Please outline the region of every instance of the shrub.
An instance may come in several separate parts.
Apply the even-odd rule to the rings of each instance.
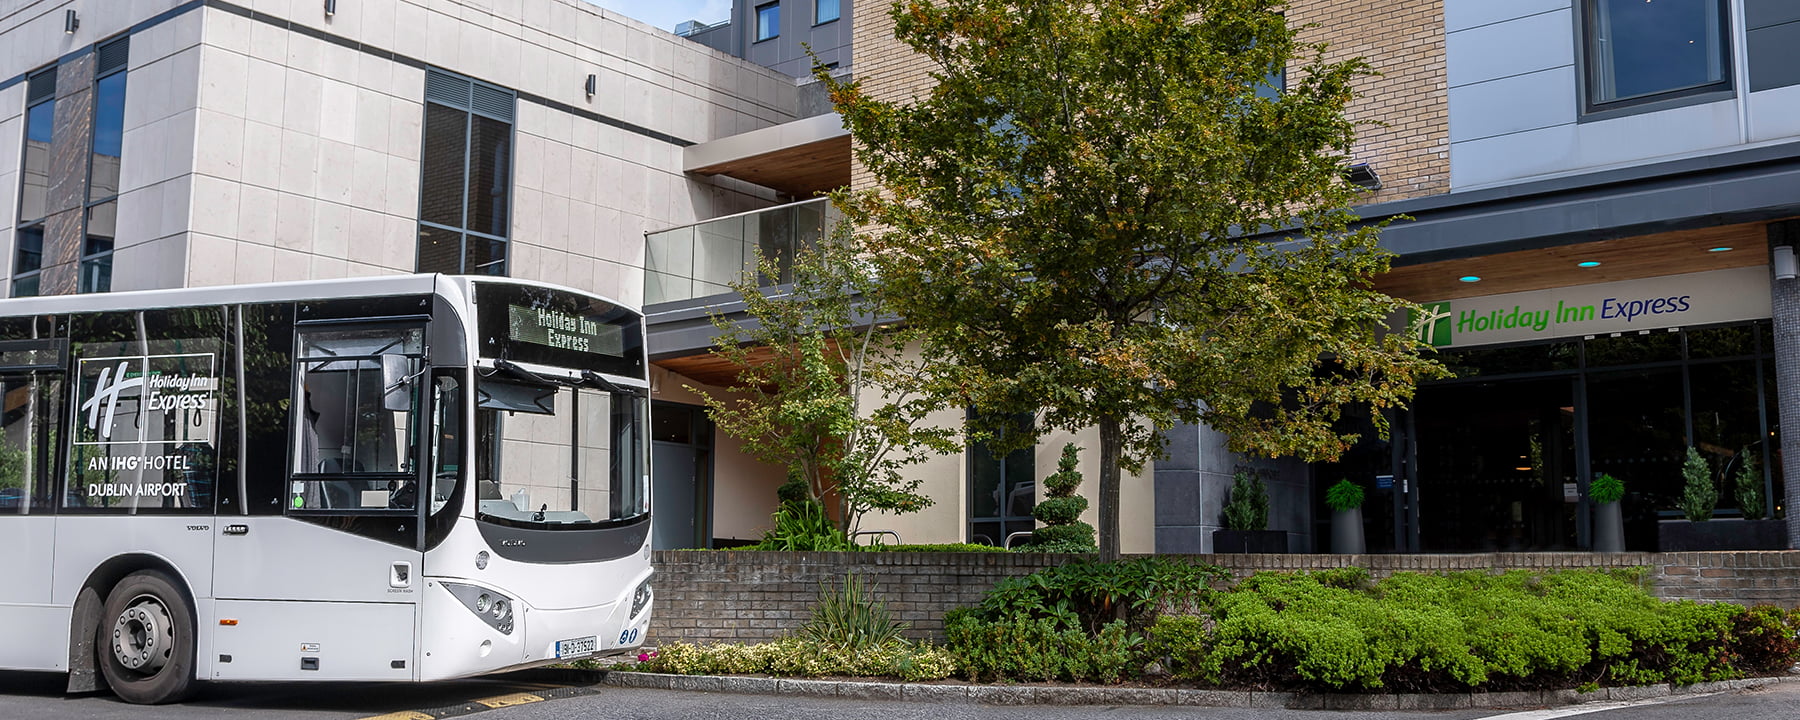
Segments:
[[[1122,621],[1108,623],[1093,634],[1064,626],[1051,618],[1010,617],[997,620],[984,619],[974,613],[956,613],[946,617],[946,646],[955,658],[964,676],[981,682],[997,680],[1117,682],[1127,669],[1137,664],[1141,637],[1128,631]]]
[[[823,506],[816,501],[808,499],[798,502],[784,502],[772,516],[773,526],[757,544],[744,548],[750,550],[777,551],[837,551],[850,550],[853,546],[827,515]]]
[[[1259,531],[1267,529],[1268,523],[1269,500],[1263,482],[1247,471],[1238,471],[1234,476],[1234,482],[1223,510],[1224,527],[1228,530],[1241,531]]]
[[[1800,615],[1772,605],[1752,606],[1734,618],[1728,650],[1738,668],[1753,674],[1770,674],[1788,670],[1800,656]]]
[[[853,649],[821,644],[800,638],[784,638],[768,643],[749,645],[700,645],[678,642],[662,645],[654,656],[636,664],[617,666],[617,670],[693,675],[738,674],[763,674],[794,677],[846,676],[891,677],[912,681],[944,679],[957,672],[956,660],[949,652],[936,646],[900,644],[880,647]]]
[[[841,587],[833,588],[821,584],[819,597],[809,620],[799,628],[799,637],[822,645],[849,650],[863,650],[903,643],[902,634],[910,625],[892,617],[884,601],[878,600],[860,575],[849,573],[844,576]]]
[[[1602,473],[1589,484],[1589,496],[1594,502],[1603,504],[1618,501],[1623,498],[1625,491],[1622,481],[1610,474]]]
[[[1477,572],[1436,575],[1400,573],[1372,585],[1361,571],[1335,571],[1295,575],[1262,573],[1211,597],[1207,617],[1160,617],[1149,630],[1148,653],[1165,659],[1175,677],[1215,684],[1317,689],[1507,689],[1672,682],[1684,684],[1786,668],[1800,653],[1793,617],[1771,607],[1748,611],[1735,605],[1660,601],[1642,590],[1640,573],[1573,571],[1542,575],[1521,571],[1493,575]]]
[[[1711,471],[1706,461],[1694,447],[1690,446],[1687,450],[1682,472],[1685,480],[1684,491],[1679,505],[1687,520],[1696,522],[1710,519],[1717,504],[1718,492],[1713,480]]]
[[[1088,506],[1088,500],[1075,493],[1083,479],[1078,470],[1078,447],[1071,443],[1064,446],[1057,470],[1043,480],[1046,498],[1033,507],[1032,516],[1044,525],[1034,531],[1030,543],[1017,549],[1030,552],[1096,552],[1093,527],[1079,519]]]
[[[1326,504],[1336,511],[1344,511],[1359,508],[1364,500],[1364,491],[1360,485],[1345,478],[1328,488],[1326,494]]]
[[[1109,563],[1083,561],[1041,570],[1030,575],[1002,580],[971,613],[989,622],[1017,618],[1054,620],[1061,629],[1080,629],[1094,634],[1111,621],[1124,620],[1130,630],[1139,630],[1149,625],[1164,608],[1188,608],[1202,606],[1212,584],[1229,576],[1221,568],[1158,556],[1148,556]]]
[[[1735,498],[1743,517],[1748,520],[1763,519],[1765,510],[1762,494],[1762,480],[1755,457],[1750,455],[1747,447],[1738,454],[1742,460],[1734,477]]]

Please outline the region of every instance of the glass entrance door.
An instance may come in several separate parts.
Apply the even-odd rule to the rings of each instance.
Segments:
[[[1419,390],[1415,404],[1417,514],[1422,552],[1535,551],[1577,548],[1577,404],[1576,379],[1563,377],[1427,386]]]

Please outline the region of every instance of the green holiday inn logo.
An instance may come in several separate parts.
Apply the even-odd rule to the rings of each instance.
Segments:
[[[1421,312],[1415,312],[1412,321],[1419,341],[1434,347],[1449,347],[1452,343],[1452,323],[1451,302],[1424,303],[1421,307]]]

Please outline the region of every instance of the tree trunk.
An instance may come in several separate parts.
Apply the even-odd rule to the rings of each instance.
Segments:
[[[1115,562],[1120,556],[1120,473],[1121,419],[1115,416],[1107,415],[1101,417],[1098,426],[1100,441],[1100,452],[1097,543],[1101,562]]]

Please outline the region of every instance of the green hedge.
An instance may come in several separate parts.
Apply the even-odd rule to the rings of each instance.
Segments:
[[[1638,574],[1573,571],[1542,575],[1521,571],[1497,575],[1475,572],[1441,575],[1399,574],[1375,584],[1360,569],[1295,575],[1262,573],[1213,598],[1207,616],[1162,618],[1149,632],[1148,655],[1167,659],[1174,676],[1211,685],[1343,690],[1439,690],[1536,688],[1702,682],[1772,672],[1792,664],[1795,658],[1795,617],[1778,609],[1661,601],[1643,591]]]

